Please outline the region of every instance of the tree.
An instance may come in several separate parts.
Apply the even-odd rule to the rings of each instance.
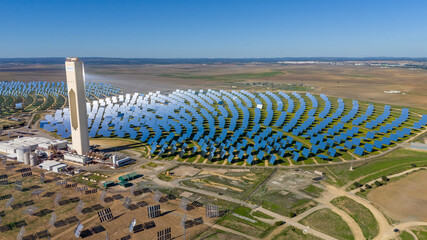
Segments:
[[[389,179],[387,176],[382,176],[382,180],[386,182],[390,180]]]
[[[381,182],[377,181],[376,180],[374,184],[377,186],[382,186],[383,184]]]
[[[364,186],[362,184],[358,182],[354,182],[353,185],[355,188],[360,188],[358,187]]]
[[[371,185],[367,184],[365,184],[365,186],[367,189],[371,189],[373,187]]]

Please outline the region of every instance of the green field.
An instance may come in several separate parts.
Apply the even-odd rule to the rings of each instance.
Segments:
[[[340,216],[328,209],[321,209],[309,215],[300,221],[303,224],[333,237],[340,239],[354,239],[351,231],[349,227],[343,220]]]
[[[351,199],[343,196],[334,199],[330,202],[334,205],[343,210],[347,213],[358,223],[361,228],[365,238],[368,239],[372,239],[377,236],[379,231],[379,227],[377,222],[374,216],[367,208]]]

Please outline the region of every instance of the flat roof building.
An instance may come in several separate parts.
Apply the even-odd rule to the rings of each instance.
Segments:
[[[64,156],[64,160],[75,162],[81,164],[85,164],[90,160],[88,156],[86,156],[75,154],[69,153],[65,153]]]

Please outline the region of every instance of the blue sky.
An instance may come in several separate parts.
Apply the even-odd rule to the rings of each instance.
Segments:
[[[401,57],[427,57],[427,1],[363,0],[347,0],[277,1],[273,0],[245,1],[234,0],[214,1],[201,0],[189,1],[182,0],[122,1],[82,1],[72,0],[40,1],[0,0],[0,58],[11,57],[58,57],[69,56],[182,58],[253,57],[370,57],[380,56]]]

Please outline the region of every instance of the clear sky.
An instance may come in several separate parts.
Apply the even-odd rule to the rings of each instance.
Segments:
[[[379,56],[398,57],[427,57],[427,0],[393,0],[270,0],[196,0],[192,1],[176,0],[127,1],[123,0],[110,1],[46,0],[0,0],[0,58],[11,57],[62,57],[66,56],[95,57],[147,57],[162,58],[273,57],[371,57]]]

